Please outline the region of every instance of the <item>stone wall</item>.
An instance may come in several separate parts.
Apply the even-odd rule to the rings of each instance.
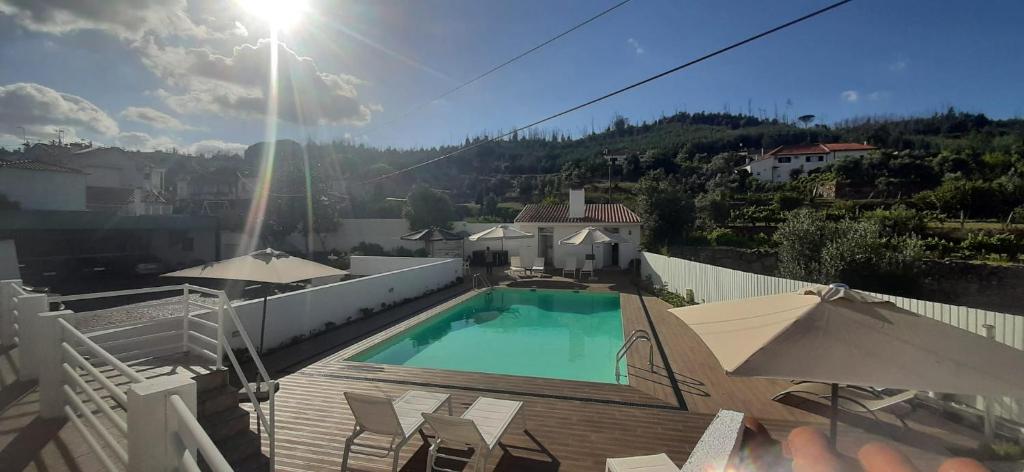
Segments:
[[[925,260],[922,270],[921,286],[912,293],[893,293],[893,295],[903,296],[1006,313],[1024,315],[1024,265],[1014,264],[1000,265],[966,261],[938,260]],[[778,276],[778,260],[775,252],[764,250],[752,250],[724,247],[681,247],[673,250],[673,256],[726,268],[765,275]]]

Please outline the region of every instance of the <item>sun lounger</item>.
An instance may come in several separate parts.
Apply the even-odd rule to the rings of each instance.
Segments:
[[[427,472],[437,470],[450,471],[434,464],[438,457],[470,463],[476,457],[476,466],[473,470],[486,471],[487,461],[498,445],[509,426],[517,416],[522,416],[524,431],[526,428],[525,413],[522,409],[524,402],[479,397],[461,417],[457,417],[426,413],[422,415],[437,435],[429,450],[427,465]],[[440,447],[451,448],[473,448],[473,454],[468,458],[447,455],[439,452]]]
[[[563,270],[562,274],[564,277],[566,273],[569,273],[571,277],[575,278],[576,274],[576,260],[573,256],[565,259],[563,266]]]
[[[583,267],[579,270],[579,277],[582,278],[584,273],[589,273],[591,278],[595,277],[594,276],[593,260],[588,259],[584,261]]]
[[[385,397],[349,392],[343,393],[356,422],[352,433],[345,442],[341,468],[342,472],[346,470],[350,453],[381,458],[393,455],[392,471],[397,471],[400,450],[424,424],[423,413],[434,413],[447,403],[449,416],[453,413],[449,394],[415,391],[408,391],[393,402]],[[386,448],[376,444],[357,443],[356,438],[365,433],[369,433],[389,437],[390,441]]]
[[[545,258],[541,257],[535,258],[533,266],[530,269],[531,274],[536,271],[543,274],[545,269]]]
[[[682,468],[677,467],[673,461],[665,454],[619,458],[606,459],[606,472],[713,472],[725,471],[727,463],[742,441],[743,425],[743,413],[727,410],[720,410],[712,422],[705,431]]]
[[[511,256],[509,259],[509,265],[508,272],[510,276],[514,276],[516,272],[523,273],[525,276],[526,270],[522,265],[520,256]]]
[[[886,396],[869,389],[853,386],[840,386],[838,408],[855,413],[871,413],[874,417],[874,412],[911,400],[916,397],[917,391],[909,390],[890,396]],[[773,400],[778,401],[789,395],[795,395],[829,402],[831,398],[831,384],[816,382],[802,382],[784,390],[776,395]]]

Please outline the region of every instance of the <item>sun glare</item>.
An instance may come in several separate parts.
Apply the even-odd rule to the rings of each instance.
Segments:
[[[241,5],[249,13],[267,22],[271,29],[276,30],[286,30],[294,26],[298,23],[308,7],[308,2],[305,0],[240,0]]]

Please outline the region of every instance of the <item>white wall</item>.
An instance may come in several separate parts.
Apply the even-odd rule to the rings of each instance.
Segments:
[[[532,266],[535,258],[539,255],[539,228],[544,227],[553,228],[553,261],[547,261],[547,265],[562,268],[567,257],[576,257],[577,268],[582,267],[584,258],[592,250],[590,245],[580,246],[563,245],[557,244],[559,240],[566,238],[588,226],[595,226],[601,229],[610,228],[619,228],[619,237],[630,242],[619,245],[619,267],[628,267],[629,261],[637,257],[637,252],[642,235],[641,225],[603,224],[589,224],[577,223],[569,224],[529,223],[521,223],[517,225],[523,231],[536,235],[532,238],[521,242],[522,246],[520,253],[522,264]],[[593,249],[595,256],[595,268],[601,268],[608,267],[611,263],[611,245],[595,245]]]
[[[86,210],[86,204],[85,188],[86,184],[86,175],[74,173],[45,171],[5,168],[0,168],[0,192],[6,195],[9,199],[19,202],[22,209],[31,210]]]
[[[295,336],[311,334],[324,329],[327,322],[339,324],[362,317],[361,308],[371,308],[379,312],[382,303],[388,304],[418,297],[431,290],[439,289],[453,282],[462,275],[462,261],[451,259],[424,265],[302,290],[268,298],[264,347],[268,349],[287,343]],[[262,300],[252,300],[234,305],[235,309],[255,346],[259,341]],[[241,340],[236,337],[231,339],[233,345],[242,346]]]
[[[0,240],[0,280],[21,279],[15,243],[13,240]]]
[[[351,256],[349,274],[360,276],[374,275],[404,269],[420,266],[427,264],[451,260],[448,258],[428,258],[406,257],[368,256]]]

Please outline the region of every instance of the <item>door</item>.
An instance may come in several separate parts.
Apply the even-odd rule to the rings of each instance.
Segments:
[[[538,228],[538,257],[543,257],[545,262],[545,266],[550,266],[553,262],[553,249],[554,245],[553,232],[553,228],[548,227],[544,228]]]

